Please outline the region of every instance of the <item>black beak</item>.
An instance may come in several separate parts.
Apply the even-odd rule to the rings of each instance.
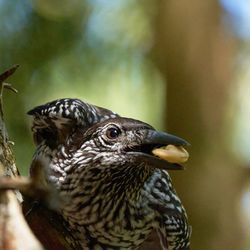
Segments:
[[[162,145],[167,145],[171,144],[177,146],[185,146],[190,145],[187,141],[174,135],[173,135],[163,132],[152,130],[148,130],[145,138],[144,139],[143,144]]]
[[[155,148],[169,145],[182,146],[186,146],[190,145],[188,142],[183,139],[173,135],[164,132],[156,131],[152,129],[144,129],[145,133],[144,138],[141,142],[142,143],[131,150],[133,151],[128,152],[138,164],[143,162],[152,167],[157,168],[168,170],[182,170],[183,166],[178,163],[171,163],[156,156],[152,154],[152,150]]]

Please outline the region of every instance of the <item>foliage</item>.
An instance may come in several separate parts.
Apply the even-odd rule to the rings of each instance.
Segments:
[[[159,128],[163,123],[163,112],[165,89],[163,81],[158,71],[148,58],[147,54],[152,43],[152,22],[155,12],[155,5],[149,1],[118,1],[112,2],[98,0],[94,1],[85,1],[75,0],[70,2],[66,1],[15,1],[1,0],[0,5],[0,30],[1,34],[0,45],[1,62],[0,67],[4,69],[15,63],[21,64],[21,69],[13,80],[20,91],[18,96],[6,98],[7,116],[7,122],[10,132],[11,139],[16,143],[15,149],[18,165],[23,173],[27,173],[33,150],[29,128],[29,121],[26,115],[27,111],[35,106],[53,99],[65,97],[77,97],[97,105],[104,106],[124,115],[145,120]]]

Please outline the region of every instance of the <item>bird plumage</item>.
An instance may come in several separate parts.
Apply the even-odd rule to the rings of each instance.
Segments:
[[[37,107],[27,113],[34,117],[32,131],[37,147],[31,167],[31,177],[37,165],[43,165],[44,177],[46,182],[57,188],[60,197],[64,200],[59,207],[59,211],[74,232],[75,237],[83,249],[136,249],[143,243],[152,230],[157,230],[163,249],[188,249],[189,245],[190,231],[185,210],[173,187],[168,173],[165,169],[179,168],[179,165],[166,162],[152,155],[151,150],[155,147],[169,144],[186,145],[185,141],[177,137],[161,132],[156,131],[152,126],[137,120],[122,117],[108,110],[85,103],[77,99],[60,99]]]

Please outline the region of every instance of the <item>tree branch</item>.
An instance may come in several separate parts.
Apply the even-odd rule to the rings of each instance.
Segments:
[[[44,249],[39,242],[32,233],[23,216],[21,208],[18,200],[21,201],[22,199],[20,192],[16,191],[14,192],[10,190],[1,190],[0,193],[0,249],[5,250],[17,250],[21,249],[34,250],[39,250]],[[7,178],[19,177],[18,169],[16,167],[14,158],[13,154],[8,137],[8,136],[4,121],[3,108],[3,92],[4,88],[7,88],[16,91],[11,85],[4,82],[5,80],[15,72],[19,65],[15,65],[6,71],[0,74],[0,176]]]

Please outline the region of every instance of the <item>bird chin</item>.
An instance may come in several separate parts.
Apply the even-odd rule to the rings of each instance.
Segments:
[[[147,153],[139,152],[127,152],[126,155],[127,153],[130,157],[130,159],[132,158],[134,162],[139,163],[144,163],[150,167],[155,168],[167,170],[183,170],[184,168],[183,166],[177,163],[171,163],[165,160],[163,160],[157,157]]]

